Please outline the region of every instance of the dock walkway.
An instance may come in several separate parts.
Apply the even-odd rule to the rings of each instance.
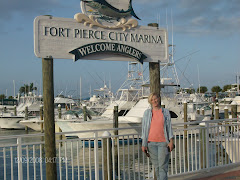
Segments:
[[[197,172],[186,174],[169,177],[169,180],[240,180],[240,163],[236,163],[236,164],[229,165],[224,167],[213,168],[210,170],[204,170]]]

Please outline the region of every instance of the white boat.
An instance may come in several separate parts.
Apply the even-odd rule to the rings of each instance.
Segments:
[[[0,115],[0,128],[3,129],[24,129],[25,127],[25,126],[19,123],[19,122],[25,118],[25,116],[23,115],[18,115],[16,116],[12,113],[3,113],[1,114]]]
[[[15,99],[3,99],[1,100],[0,101],[0,109],[1,111],[14,110],[14,107],[18,105],[18,101]]]
[[[68,97],[59,96],[54,99],[54,104],[55,110],[54,108],[55,114],[56,119],[58,115],[58,111],[59,105],[61,108],[61,113],[63,114],[70,110],[72,110],[75,106],[76,108],[76,103],[72,98]],[[21,125],[25,127],[26,126],[36,131],[41,131],[41,123],[44,121],[40,119],[39,113],[38,112],[38,116],[30,118],[26,119],[28,120],[22,119],[20,122]],[[40,110],[40,105],[43,104],[38,102],[31,105],[29,107],[30,110]],[[70,115],[67,117],[70,118]]]
[[[19,104],[16,109],[17,109],[17,114],[15,115],[14,116],[14,112],[8,113],[4,113],[0,114],[0,128],[7,129],[24,129],[25,127],[26,126],[39,125],[38,129],[40,129],[39,121],[40,119],[39,115],[40,113],[40,107],[43,103],[42,100],[42,96],[37,96],[33,94],[31,92],[27,95],[19,98]],[[59,106],[60,104],[63,108],[63,112],[67,110],[65,109],[72,108],[76,103],[70,98],[56,97],[54,101],[55,103],[55,107]],[[25,116],[25,110],[26,106],[28,109],[28,118],[26,121]],[[21,123],[23,122],[28,122],[26,123]],[[57,113],[57,108],[56,111]]]
[[[5,129],[23,129],[26,127],[18,122],[22,121],[26,118],[25,113],[25,108],[28,107],[28,112],[27,116],[30,117],[35,117],[39,114],[41,102],[42,97],[37,96],[30,92],[28,95],[25,95],[21,97],[18,97],[19,101],[18,100],[18,105],[16,108],[16,112],[10,111],[12,112],[2,112],[0,115],[0,128]]]
[[[54,98],[54,106],[56,110],[60,104],[60,107],[61,105],[62,110],[69,110],[76,106],[76,103],[72,98],[68,97],[60,96],[58,96]]]
[[[90,97],[89,101],[85,101],[84,103],[87,107],[89,109],[100,114],[102,114],[106,109],[109,105],[113,97],[113,93],[111,92],[110,88],[106,87],[108,86],[104,84],[104,87],[98,88],[100,89],[95,89],[94,92],[97,93]]]
[[[38,117],[27,119],[29,120],[21,120],[20,123],[22,125],[25,127],[26,125],[29,129],[30,128],[36,131],[41,131],[41,124],[45,123],[44,122],[44,120],[40,120],[42,119],[38,116]],[[63,115],[63,118],[62,119],[58,119],[57,114],[55,117],[55,131],[58,132],[59,132],[59,127],[58,127],[56,122],[60,122],[62,121],[66,123],[66,122],[70,122],[71,123],[80,121],[80,119],[75,116],[69,114],[67,115]],[[44,129],[44,124],[43,126],[43,131]]]
[[[111,97],[108,102],[108,106],[106,107],[104,112],[102,112],[101,117],[104,118],[112,118],[113,114],[114,106],[118,106],[118,115],[121,116],[125,116],[128,112],[139,100],[143,95],[143,88],[141,85],[143,84],[142,67],[143,66],[139,67],[140,66],[138,63],[134,62],[129,62],[128,65],[128,73],[126,81],[125,81],[117,91],[114,97]]]

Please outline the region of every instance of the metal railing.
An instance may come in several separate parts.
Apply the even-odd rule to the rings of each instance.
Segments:
[[[0,137],[0,179],[8,180],[9,179],[46,179],[45,171],[45,167],[46,162],[55,162],[57,166],[58,179],[139,179],[151,179],[153,176],[152,166],[150,161],[141,150],[141,127],[132,127],[130,128],[107,129],[99,130],[56,133],[56,140],[57,154],[56,158],[50,159],[45,159],[44,146],[44,134],[34,134],[6,136]],[[203,125],[195,125],[188,123],[188,128],[184,130],[184,124],[173,124],[174,132],[174,141],[176,148],[170,153],[169,170],[169,176],[176,176],[180,174],[194,172],[205,169],[229,165],[235,163],[240,162],[240,139],[240,126],[239,119],[233,119],[229,120],[219,120],[205,121]],[[89,133],[87,138],[79,138],[75,136],[80,133],[82,137],[84,133]],[[105,131],[112,133],[117,130],[119,135],[111,135]],[[120,133],[126,131],[129,133]]]

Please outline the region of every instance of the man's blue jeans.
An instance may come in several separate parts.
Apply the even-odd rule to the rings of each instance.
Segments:
[[[155,169],[155,173],[157,177],[158,180],[167,180],[168,178],[168,168],[169,158],[169,154],[166,142],[149,142],[148,145],[148,150],[150,155],[150,159],[152,163],[153,164]]]

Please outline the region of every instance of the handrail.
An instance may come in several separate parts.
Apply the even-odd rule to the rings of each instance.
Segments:
[[[98,130],[66,132],[56,133],[57,156],[60,179],[64,179],[71,175],[75,178],[83,173],[85,177],[93,176],[96,180],[108,175],[113,177],[118,176],[128,179],[133,179],[139,177],[150,177],[150,172],[152,168],[151,162],[147,158],[141,150],[141,133],[134,131],[119,135],[109,134],[105,137],[101,132],[117,130],[133,130],[140,129],[141,125],[136,127],[116,128]],[[231,164],[240,162],[240,138],[236,138],[235,134],[240,135],[239,123],[239,118],[233,119],[225,119],[204,121],[205,125],[203,126],[196,125],[185,128],[183,127],[173,128],[174,140],[176,147],[170,154],[171,159],[169,167],[169,175],[174,176],[185,173],[196,172],[205,169],[226,166]],[[2,157],[4,163],[0,165],[0,170],[4,168],[4,174],[0,173],[0,179],[3,176],[8,179],[16,173],[12,173],[17,169],[18,179],[26,179],[24,172],[27,170],[27,176],[30,177],[30,174],[35,177],[38,175],[44,180],[44,168],[45,164],[44,159],[44,139],[34,141],[34,139],[44,137],[42,132],[37,134],[3,136],[0,137],[0,142],[3,140],[4,144],[0,143],[0,162]],[[88,133],[90,132],[94,134],[90,137],[70,139],[66,139],[58,138],[62,135],[81,133]],[[36,168],[36,163],[40,163],[40,173]],[[102,149],[106,139],[107,144],[106,149]],[[16,139],[16,142],[11,143],[5,140],[13,140]],[[107,163],[103,160],[106,155],[108,159]],[[25,142],[29,137],[32,142]],[[15,167],[14,160],[17,164],[17,168]],[[12,163],[11,167],[7,166]],[[29,160],[33,161],[33,165]],[[106,172],[102,172],[105,168]],[[10,153],[10,159],[8,153]],[[76,172],[76,166],[78,167]]]

